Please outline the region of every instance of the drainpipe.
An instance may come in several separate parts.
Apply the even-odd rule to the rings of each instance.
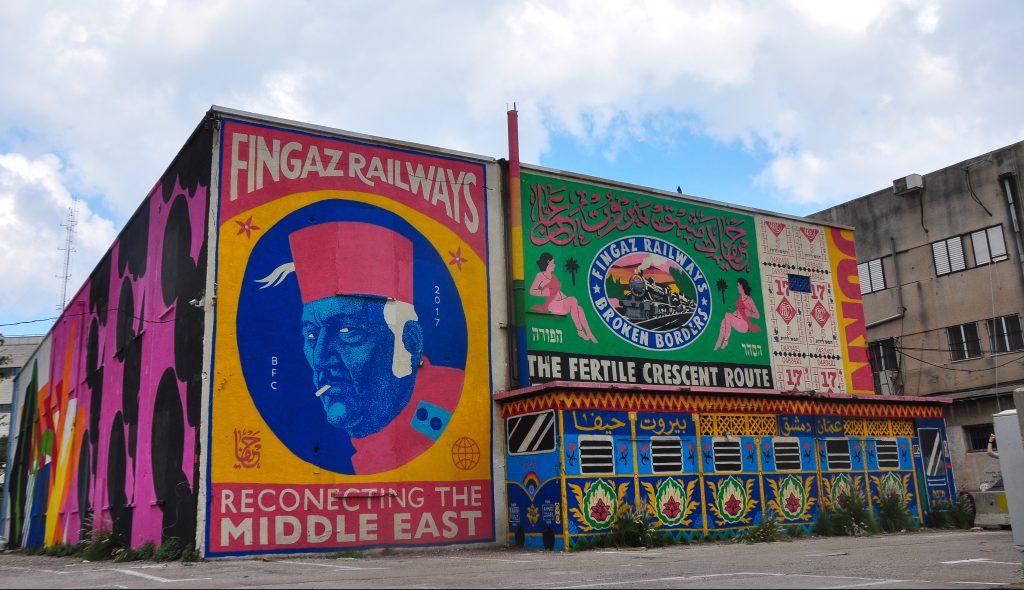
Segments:
[[[517,387],[526,387],[530,384],[527,351],[526,316],[525,309],[525,269],[524,264],[523,231],[520,168],[518,134],[518,113],[513,102],[513,108],[507,112],[509,155],[508,186],[509,190],[509,208],[512,273],[512,297],[511,306],[514,310],[513,334],[516,351],[512,361],[516,366],[515,374]]]
[[[890,236],[891,252],[893,260],[893,267],[897,301],[897,313],[893,315],[876,321],[866,325],[866,330],[893,320],[902,318],[905,314],[906,309],[904,305],[902,294],[902,286],[898,269],[898,264],[896,258],[896,250],[894,237]]]

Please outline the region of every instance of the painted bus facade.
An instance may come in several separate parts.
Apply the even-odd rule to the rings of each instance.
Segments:
[[[507,450],[508,544],[522,547],[567,550],[610,530],[621,511],[634,506],[662,532],[680,541],[728,539],[774,515],[783,527],[812,530],[822,508],[844,507],[855,492],[876,510],[881,497],[898,495],[917,524],[926,523],[929,504],[955,497],[942,418],[942,402],[896,403],[870,397],[822,396],[810,397],[784,393],[762,394],[683,393],[664,387],[625,388],[579,383],[554,382],[500,395]]]

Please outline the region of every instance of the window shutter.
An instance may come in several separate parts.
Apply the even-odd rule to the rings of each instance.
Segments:
[[[989,249],[988,239],[986,230],[974,232],[971,235],[974,252],[976,265],[982,265],[990,263],[992,259]]]
[[[883,270],[882,259],[876,259],[869,262],[869,271],[872,291],[884,290],[885,286],[884,274]]]
[[[949,258],[945,241],[932,243],[934,261],[937,275],[949,274],[950,270]]]
[[[950,272],[962,271],[966,268],[962,246],[962,239],[958,236],[947,241],[949,256]]]
[[[991,257],[992,261],[1000,261],[1008,258],[1003,234],[1001,226],[995,226],[987,229],[988,239],[988,245],[991,251]]]
[[[858,270],[860,285],[860,291],[862,295],[872,292],[870,275],[867,263],[858,264]]]

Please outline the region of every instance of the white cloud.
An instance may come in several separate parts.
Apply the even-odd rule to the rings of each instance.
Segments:
[[[18,154],[0,154],[0,268],[4,276],[4,288],[0,290],[0,309],[4,310],[0,322],[5,323],[13,318],[37,318],[54,316],[60,299],[61,281],[57,276],[63,274],[64,253],[58,250],[65,245],[65,232],[61,225],[66,222],[73,198],[65,183],[59,158],[51,153],[32,160]],[[92,268],[116,237],[113,223],[92,211],[87,202],[78,201],[76,236],[73,247],[67,295],[69,299],[87,277]]]
[[[1023,138],[1018,106],[1024,99],[1014,43],[1024,4],[927,0],[832,2],[801,0],[773,3],[739,0],[670,1],[560,0],[297,3],[215,0],[156,2],[87,0],[61,5],[16,0],[6,3],[0,36],[6,82],[0,86],[0,149],[39,166],[47,154],[61,154],[63,164],[49,167],[62,190],[96,197],[93,209],[109,213],[120,227],[155,182],[211,104],[499,157],[507,154],[505,110],[515,100],[520,112],[520,152],[524,161],[560,166],[544,160],[551,133],[567,133],[611,163],[637,143],[671,145],[680,132],[693,133],[755,152],[765,164],[756,181],[780,212],[806,212],[883,188],[893,179],[913,172],[924,173]],[[30,215],[29,194],[57,194],[8,171],[19,191],[0,205],[6,220]],[[51,227],[60,223],[59,206],[50,209]]]

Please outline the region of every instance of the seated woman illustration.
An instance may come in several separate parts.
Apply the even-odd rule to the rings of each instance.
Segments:
[[[736,301],[736,310],[726,314],[722,321],[718,338],[714,350],[723,349],[728,346],[729,338],[733,330],[743,333],[761,331],[761,327],[754,324],[750,321],[761,317],[754,301],[750,296],[752,290],[746,278],[738,278],[737,283],[737,289],[740,295]]]
[[[553,255],[546,252],[541,254],[536,263],[540,271],[536,276],[529,291],[531,295],[544,297],[545,301],[541,304],[532,305],[533,310],[561,316],[569,314],[572,318],[580,338],[598,343],[590,329],[584,312],[575,297],[568,297],[561,290],[561,284],[559,280],[554,274],[555,263]]]

